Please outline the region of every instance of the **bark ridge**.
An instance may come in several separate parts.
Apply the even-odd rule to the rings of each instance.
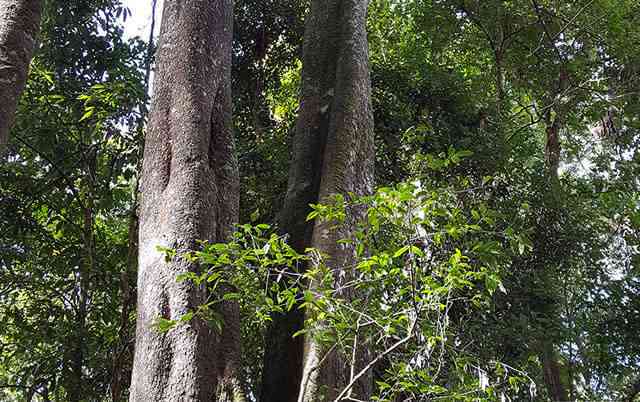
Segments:
[[[288,188],[279,221],[282,231],[288,233],[293,247],[302,253],[307,246],[316,248],[328,257],[327,264],[341,272],[338,280],[343,281],[349,274],[347,268],[353,260],[353,249],[337,247],[336,240],[349,237],[352,228],[346,227],[341,231],[329,231],[325,225],[306,222],[310,203],[327,203],[334,194],[369,194],[373,188],[374,150],[366,20],[368,0],[342,0],[312,1],[307,18],[303,54],[302,88],[299,114],[295,129]],[[336,396],[348,382],[348,368],[337,353],[331,353],[323,360],[327,349],[310,337],[300,340],[290,337],[303,326],[304,316],[299,310],[275,318],[267,336],[262,395],[262,402],[317,401]],[[371,390],[366,379],[360,382],[353,393],[366,401]],[[344,298],[354,297],[345,293]]]
[[[196,318],[165,333],[155,330],[154,325],[160,317],[175,320],[208,300],[207,290],[185,282],[177,282],[176,276],[183,272],[200,270],[197,265],[179,257],[167,262],[157,246],[175,249],[178,254],[199,248],[198,240],[225,241],[238,217],[238,174],[231,128],[231,102],[230,83],[233,0],[166,0],[157,57],[157,71],[145,147],[141,187],[136,345],[130,397],[130,401],[229,401],[242,400],[239,383],[240,335],[238,306],[231,303],[221,306],[220,313],[224,319],[223,332],[218,334],[204,319]]]
[[[39,30],[42,10],[41,0],[0,0],[0,145],[0,151],[3,150],[8,140],[10,129],[14,122],[16,109],[20,96],[24,89]]]

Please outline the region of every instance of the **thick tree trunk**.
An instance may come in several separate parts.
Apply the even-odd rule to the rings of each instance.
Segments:
[[[339,46],[335,54],[327,53],[335,62],[335,80],[330,91],[335,94],[331,103],[320,106],[320,114],[329,113],[327,136],[323,156],[319,198],[320,203],[327,204],[331,202],[331,197],[336,194],[364,195],[373,192],[374,155],[373,124],[366,29],[367,0],[345,0],[337,3],[339,12],[334,21],[338,22]],[[312,336],[306,336],[304,348],[302,378],[298,401],[305,402],[335,399],[349,381],[349,357],[329,350],[328,346],[319,342]],[[321,263],[335,271],[336,287],[349,280],[354,260],[354,251],[352,247],[338,244],[338,240],[352,238],[355,224],[360,218],[357,211],[349,211],[344,227],[334,228],[331,222],[315,222],[311,245],[325,257]],[[367,375],[357,382],[350,395],[359,400],[369,400],[371,392],[371,377]],[[318,2],[314,2],[311,11],[313,17],[328,15]],[[356,361],[356,374],[362,368],[366,345],[359,345],[363,348]],[[319,18],[315,22],[323,23],[317,29],[327,29],[328,23]],[[348,299],[356,296],[348,291],[338,296]]]
[[[329,201],[332,194],[368,194],[373,189],[373,122],[370,98],[370,85],[366,28],[367,0],[312,1],[306,24],[303,64],[301,104],[293,144],[293,158],[284,205],[279,221],[282,229],[290,235],[293,247],[301,251],[310,246],[317,248],[330,257],[326,262],[332,268],[340,270],[353,261],[353,249],[337,247],[336,240],[349,236],[351,230],[331,231],[324,225],[314,225],[306,222],[310,203]],[[348,368],[335,352],[321,362],[327,348],[311,338],[304,339],[304,345],[298,340],[291,341],[292,334],[303,326],[303,316],[298,310],[287,315],[276,317],[267,337],[262,402],[313,401],[321,400],[325,391],[327,397],[335,396],[348,381]],[[371,389],[365,380],[359,383],[353,395],[366,401]]]
[[[141,189],[138,277],[138,310],[135,354],[130,397],[130,401],[242,401],[239,378],[240,345],[239,311],[236,304],[225,304],[219,309],[224,321],[222,333],[198,317],[165,333],[156,330],[154,324],[160,318],[177,319],[208,300],[207,290],[186,282],[178,282],[175,277],[182,272],[200,270],[197,265],[179,257],[185,251],[197,249],[199,240],[224,241],[229,235],[238,213],[238,175],[232,136],[230,82],[232,27],[232,0],[166,0],[157,55],[157,72],[148,131],[145,144]],[[178,257],[168,263],[157,246],[168,247],[177,250]]]
[[[39,30],[41,15],[41,0],[0,0],[0,153],[4,148],[9,138],[9,131],[14,121],[17,104],[26,82],[29,66],[35,47],[37,34]]]
[[[309,204],[318,202],[323,157],[330,119],[329,107],[333,101],[335,83],[336,63],[334,56],[338,50],[340,34],[338,17],[340,1],[331,1],[324,7],[316,1],[307,19],[303,54],[302,89],[299,113],[296,124],[292,147],[292,163],[289,171],[288,188],[278,220],[281,231],[288,234],[290,245],[297,251],[303,253],[305,249],[311,246],[313,224],[305,220],[310,211]],[[304,313],[296,308],[289,312],[275,315],[266,336],[265,353],[260,402],[292,402],[297,401],[302,373],[303,337],[293,338],[293,334],[302,329],[304,324]]]

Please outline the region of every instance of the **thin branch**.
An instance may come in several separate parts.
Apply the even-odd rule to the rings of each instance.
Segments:
[[[384,351],[380,354],[368,364],[354,377],[353,377],[349,383],[343,390],[334,400],[334,402],[339,402],[344,399],[347,394],[350,394],[351,390],[357,381],[369,371],[376,364],[390,353],[392,352],[412,339],[414,334],[413,334],[417,320],[417,316],[412,322],[408,331],[407,336],[400,340]]]
[[[496,53],[498,49],[494,40],[488,31],[480,21],[476,18],[475,18],[473,14],[469,12],[462,0],[459,5],[460,10],[465,13],[465,14],[473,24],[477,26],[482,32],[486,37],[489,44],[492,50]]]
[[[351,364],[350,371],[350,379],[354,378],[355,374],[357,359],[358,334],[360,329],[360,321],[362,316],[358,316],[358,319],[356,324],[356,328],[353,341],[352,350]],[[348,393],[347,397],[350,398],[352,393],[352,388]]]
[[[66,173],[61,170],[48,156],[37,149],[26,141],[20,137],[16,135],[15,138],[20,142],[31,150],[36,153],[44,160],[55,170],[56,170],[65,181],[69,187],[69,189],[73,194],[80,205],[84,209],[85,207],[82,201],[82,199],[78,193],[75,185],[69,178]]]

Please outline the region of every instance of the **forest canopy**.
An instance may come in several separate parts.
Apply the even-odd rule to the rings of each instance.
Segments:
[[[0,359],[0,401],[264,402],[371,401],[640,401],[640,2],[631,0],[143,0],[63,0],[0,0]],[[150,15],[142,37],[129,34],[142,8]]]

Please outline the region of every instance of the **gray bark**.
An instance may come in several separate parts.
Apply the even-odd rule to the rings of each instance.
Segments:
[[[135,284],[137,275],[139,224],[139,180],[137,176],[132,205],[129,215],[127,263],[125,269],[121,274],[121,287],[122,307],[121,311],[118,338],[112,362],[112,368],[110,388],[112,402],[119,402],[125,398],[125,390],[129,389],[134,350],[134,336],[131,336],[132,328],[130,317],[131,312],[135,312],[136,292]],[[144,131],[146,118],[148,114],[147,99],[149,95],[150,78],[155,50],[154,37],[156,21],[157,0],[151,0],[151,21],[147,47],[144,84],[145,98],[140,106],[142,118],[139,124],[139,130]],[[138,173],[141,169],[143,159],[140,151],[138,151],[137,169]]]
[[[289,235],[289,243],[296,251],[303,253],[306,248],[311,246],[313,224],[305,220],[310,211],[309,205],[318,201],[325,144],[328,134],[330,115],[328,108],[332,103],[335,84],[336,64],[335,55],[339,46],[340,31],[338,19],[339,1],[331,1],[323,11],[320,2],[314,2],[307,18],[303,54],[302,87],[299,112],[292,144],[292,162],[289,172],[288,187],[283,206],[277,220],[281,231]],[[293,334],[302,329],[304,322],[304,313],[296,308],[289,312],[281,314],[275,314],[267,334],[266,339],[261,395],[261,402],[297,402],[302,373],[303,337],[292,338]]]
[[[141,188],[138,271],[138,300],[136,342],[130,401],[226,401],[243,400],[239,385],[240,335],[238,306],[232,303],[224,304],[219,311],[224,320],[222,334],[198,317],[165,333],[159,332],[153,327],[158,318],[177,319],[208,300],[207,290],[186,282],[176,282],[176,276],[182,272],[199,270],[198,265],[179,257],[167,262],[157,246],[175,249],[178,255],[198,247],[198,240],[223,241],[227,238],[238,216],[238,174],[231,128],[231,105],[230,80],[232,30],[232,0],[166,0],[157,55],[157,73],[145,146]]]
[[[301,103],[293,144],[293,158],[283,210],[279,220],[282,230],[290,234],[293,247],[301,251],[310,246],[318,249],[329,257],[326,262],[331,268],[344,271],[339,276],[343,280],[349,275],[347,267],[353,260],[353,250],[348,247],[337,247],[337,239],[349,237],[352,228],[349,224],[341,230],[330,231],[326,225],[306,223],[309,205],[318,201],[328,203],[332,195],[337,193],[345,195],[350,192],[361,195],[371,193],[373,186],[373,124],[366,29],[367,0],[314,0],[311,5],[306,24],[303,63]],[[262,402],[316,401],[337,395],[348,382],[349,369],[339,353],[332,353],[322,361],[328,347],[307,336],[303,343],[290,341],[292,334],[302,326],[303,317],[296,311],[284,317],[276,317],[267,337]],[[355,386],[353,395],[368,401],[370,390],[369,379],[365,378]],[[345,299],[352,296],[344,293]]]
[[[40,25],[41,13],[41,0],[0,0],[0,153],[4,150],[8,140],[10,128],[13,124],[18,101],[26,83],[29,65],[32,58]]]

